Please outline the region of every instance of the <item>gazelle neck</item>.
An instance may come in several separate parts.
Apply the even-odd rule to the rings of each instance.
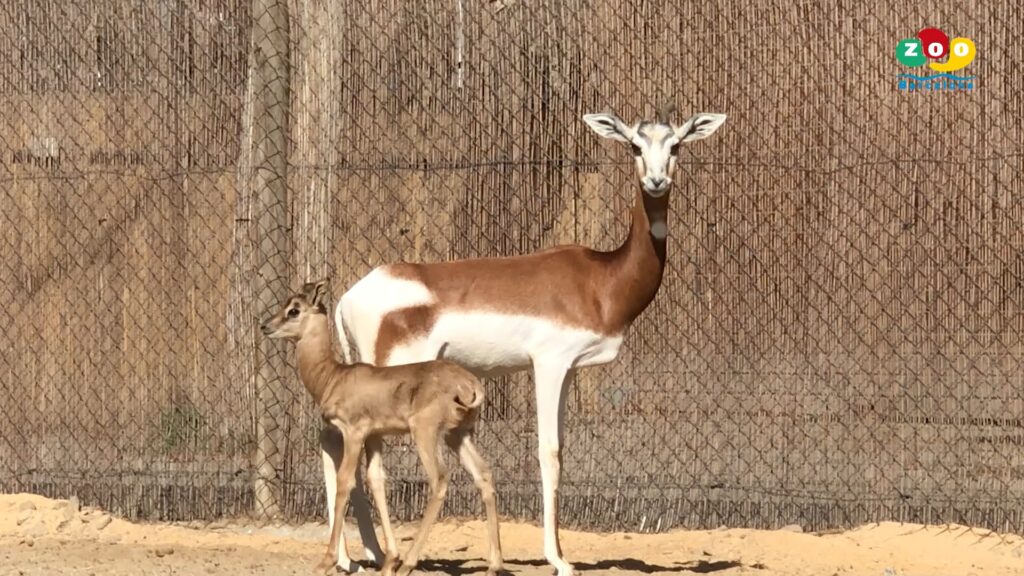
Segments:
[[[308,318],[304,321],[310,324],[303,335],[296,343],[296,357],[298,370],[303,384],[318,405],[332,380],[332,374],[345,367],[335,359],[331,337],[326,315],[316,314]]]
[[[622,303],[621,312],[623,316],[620,320],[628,326],[653,300],[661,284],[666,258],[667,223],[669,191],[656,199],[647,194],[638,185],[631,213],[631,223],[627,240],[614,252],[613,264],[615,268],[610,288],[614,299]]]

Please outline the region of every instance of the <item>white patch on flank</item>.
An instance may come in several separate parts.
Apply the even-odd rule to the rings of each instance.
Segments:
[[[379,329],[382,319],[390,312],[405,308],[432,304],[436,300],[428,288],[420,282],[398,278],[388,274],[387,265],[375,269],[352,286],[339,300],[336,310],[336,322],[340,338],[346,338],[342,332],[342,322],[348,330],[356,347],[361,352],[361,362],[376,363],[376,359],[372,357],[374,353]]]
[[[561,324],[545,318],[489,312],[447,312],[442,314],[426,339],[425,351],[439,351],[444,347],[443,357],[480,374],[498,374],[528,368],[536,360],[564,362],[568,366],[582,367],[608,363],[617,356],[623,339],[621,335],[611,336]]]
[[[659,239],[664,239],[667,235],[667,226],[665,222],[661,220],[656,220],[651,223],[650,231],[653,236]]]
[[[437,359],[439,350],[438,348],[431,348],[427,339],[420,337],[413,340],[406,340],[393,347],[387,358],[378,359],[379,363],[386,366],[391,366],[423,362]]]

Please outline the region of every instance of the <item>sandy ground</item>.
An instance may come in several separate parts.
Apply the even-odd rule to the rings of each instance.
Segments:
[[[563,548],[580,571],[597,575],[650,574],[663,573],[772,576],[776,575],[967,576],[1024,574],[1024,539],[1018,536],[1001,536],[987,531],[956,526],[925,526],[882,522],[835,534],[807,534],[792,530],[765,531],[738,529],[676,532],[654,535],[616,533],[600,534],[563,531]],[[253,527],[215,524],[201,530],[166,524],[135,524],[116,519],[99,510],[79,507],[77,503],[24,495],[0,495],[0,575],[233,575],[308,575],[322,553],[328,531],[323,524]],[[485,529],[482,521],[448,521],[437,524],[431,535],[422,572],[458,575],[484,573]],[[552,572],[540,556],[541,529],[528,523],[502,523],[502,539],[508,571],[514,575],[547,576]],[[409,546],[415,525],[402,525],[398,531],[403,552]],[[351,530],[350,547],[357,558],[363,555]]]

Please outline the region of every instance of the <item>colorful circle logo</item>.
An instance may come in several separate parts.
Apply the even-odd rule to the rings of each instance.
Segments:
[[[940,72],[950,72],[962,69],[972,62],[976,54],[976,49],[972,40],[962,37],[954,38],[951,42],[945,33],[936,28],[925,28],[918,33],[916,38],[909,38],[900,40],[896,47],[896,58],[899,63],[908,67],[919,67],[927,63],[931,69]],[[937,61],[948,56],[947,60],[943,62]]]

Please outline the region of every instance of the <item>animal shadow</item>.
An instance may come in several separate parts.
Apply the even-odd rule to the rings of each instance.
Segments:
[[[573,565],[581,571],[616,569],[646,574],[663,573],[684,573],[707,574],[744,566],[741,562],[733,560],[719,560],[715,561],[699,560],[676,562],[669,566],[648,563],[635,558],[602,560],[594,563],[577,562]],[[427,572],[441,572],[454,576],[459,576],[486,572],[486,565],[480,560],[446,559],[425,559],[420,561],[417,569]],[[526,566],[543,567],[549,564],[543,559],[522,560],[518,559],[504,559],[506,573],[515,572],[514,566]],[[754,568],[761,567],[754,564]]]

